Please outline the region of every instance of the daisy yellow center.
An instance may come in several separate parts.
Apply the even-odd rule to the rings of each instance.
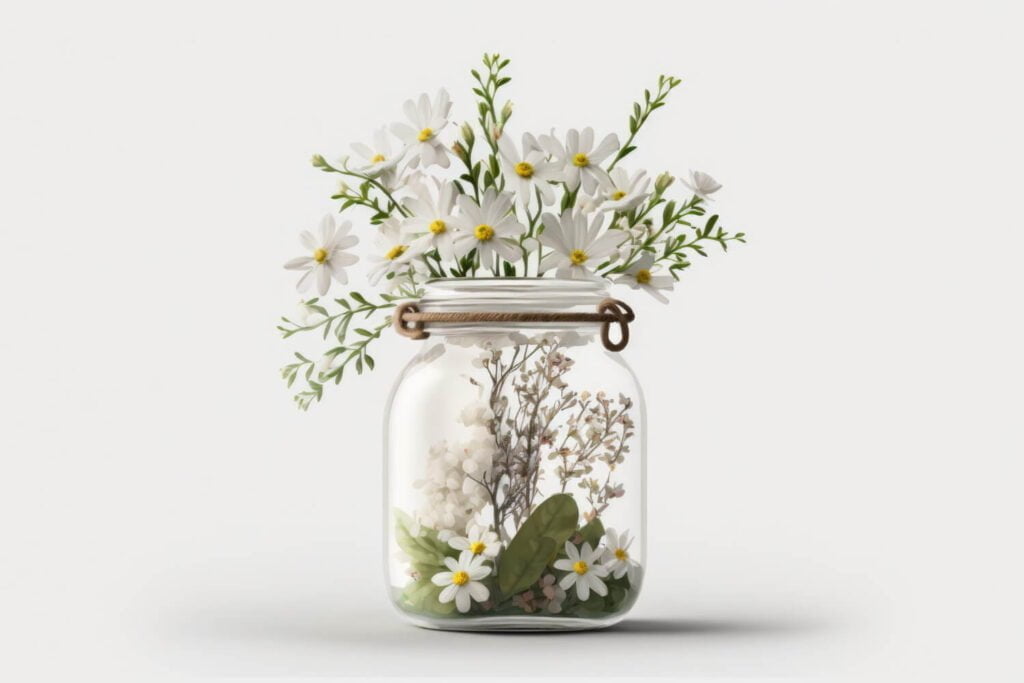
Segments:
[[[618,560],[623,561],[627,560],[629,556],[627,551],[621,548],[619,548],[614,551],[615,556]]]
[[[573,164],[578,167],[584,167],[589,165],[589,159],[587,155],[582,153],[577,153],[573,158]]]
[[[514,168],[517,175],[524,178],[531,178],[534,172],[534,167],[529,163],[524,161],[516,164]]]
[[[463,571],[456,571],[452,576],[452,582],[454,585],[461,586],[469,582],[470,577],[467,572]]]
[[[494,230],[490,225],[480,224],[474,230],[474,236],[481,241],[490,241],[494,236]]]
[[[474,555],[478,555],[484,552],[486,548],[486,544],[480,541],[470,543],[469,549]]]
[[[439,220],[435,220],[429,224],[428,228],[430,232],[436,235],[446,232],[446,225],[444,221]]]
[[[395,245],[385,254],[385,258],[389,260],[393,260],[398,258],[406,251],[407,247],[406,245]]]
[[[635,280],[640,284],[648,284],[651,280],[651,272],[647,269],[641,269],[636,272]]]
[[[418,139],[420,142],[424,142],[430,139],[433,135],[433,130],[430,128],[425,128],[420,131],[418,135]]]
[[[573,265],[580,266],[588,260],[588,256],[586,252],[580,249],[574,249],[569,253],[569,258]]]
[[[382,162],[386,160],[386,157],[380,154],[376,154],[370,159],[371,163],[378,163]]]
[[[611,194],[611,199],[616,201],[621,199],[626,196],[626,192],[619,190],[617,190]]]
[[[573,564],[573,571],[579,575],[583,575],[587,573],[589,569],[589,567],[587,563],[581,560],[577,561]]]
[[[326,261],[328,257],[328,252],[323,248],[317,248],[313,254],[313,259],[318,263],[322,263]]]

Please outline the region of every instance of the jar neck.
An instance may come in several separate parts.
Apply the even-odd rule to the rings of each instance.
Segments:
[[[423,312],[493,312],[501,313],[522,312],[593,312],[599,303],[608,297],[606,283],[601,280],[538,278],[448,278],[428,281],[424,288],[424,294],[416,307]],[[549,323],[515,323],[476,322],[472,323],[439,323],[430,325],[429,332],[440,336],[456,335],[524,333],[562,331],[570,331],[589,336],[598,330],[599,325],[595,323],[565,322]]]

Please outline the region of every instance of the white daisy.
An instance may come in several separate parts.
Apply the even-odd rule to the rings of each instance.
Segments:
[[[394,169],[401,159],[404,150],[392,155],[392,146],[387,134],[386,128],[382,127],[374,133],[372,147],[362,143],[352,143],[349,147],[366,162],[355,169],[366,176],[375,178]]]
[[[459,195],[458,200],[459,214],[453,218],[453,223],[460,232],[455,243],[455,253],[461,259],[475,247],[481,267],[488,267],[493,263],[495,253],[507,261],[514,262],[521,257],[522,253],[515,239],[525,231],[525,227],[517,219],[512,210],[512,202],[508,193],[498,193],[492,188],[488,188],[478,206],[468,195]]]
[[[545,272],[556,267],[556,276],[560,278],[588,278],[593,277],[589,268],[595,267],[606,257],[610,256],[621,242],[629,237],[620,230],[609,230],[600,235],[604,214],[595,214],[591,222],[586,214],[566,208],[560,218],[546,212],[542,217],[544,228],[539,237],[540,242],[554,251],[543,257],[540,264],[540,272]]]
[[[571,542],[567,541],[565,547],[566,559],[559,559],[553,564],[554,568],[568,572],[559,582],[560,587],[567,590],[575,584],[577,597],[584,601],[588,599],[592,590],[599,595],[604,596],[608,593],[607,587],[601,579],[607,577],[609,572],[608,568],[597,563],[600,557],[600,550],[592,549],[589,543],[584,543],[581,549],[577,549]]]
[[[644,252],[636,262],[622,275],[614,279],[614,282],[627,285],[634,289],[642,289],[662,303],[668,303],[668,299],[658,290],[671,291],[674,285],[674,278],[669,275],[652,275],[651,271],[655,258],[651,252]]]
[[[603,195],[606,200],[601,209],[605,211],[613,211],[626,212],[635,208],[650,194],[646,192],[651,180],[646,177],[646,172],[642,170],[637,171],[632,177],[621,167],[617,167],[610,172],[610,186],[604,189]]]
[[[448,557],[443,561],[450,571],[437,573],[430,580],[436,585],[444,587],[438,598],[439,602],[446,603],[454,601],[459,612],[468,612],[471,606],[471,601],[482,602],[489,598],[489,590],[480,580],[487,577],[491,572],[490,567],[484,564],[484,557],[466,550],[461,552],[458,560]]]
[[[543,204],[548,205],[554,202],[555,194],[550,181],[562,181],[561,163],[546,161],[546,155],[533,135],[525,132],[522,138],[522,152],[520,153],[515,144],[508,135],[502,135],[498,141],[502,170],[516,194],[519,204],[525,213],[531,203],[534,189],[539,190]]]
[[[458,550],[467,550],[474,555],[483,555],[489,557],[493,557],[497,555],[500,549],[497,534],[477,525],[473,525],[469,530],[467,537],[454,537],[447,540],[450,546]]]
[[[681,177],[680,182],[690,189],[694,194],[703,199],[710,200],[710,195],[721,189],[722,185],[709,175],[703,172],[690,170],[689,175],[690,177],[689,182]]]
[[[564,147],[553,135],[543,135],[540,139],[545,148],[562,166],[564,179],[570,190],[574,190],[582,185],[584,192],[593,194],[599,185],[608,185],[610,181],[606,172],[600,168],[600,163],[619,149],[619,140],[615,134],[608,134],[595,149],[594,144],[594,130],[588,126],[581,132],[571,128],[567,133]]]
[[[408,234],[417,238],[421,252],[436,248],[443,260],[452,260],[454,256],[454,232],[453,215],[456,195],[455,186],[451,183],[445,183],[435,180],[436,198],[425,184],[419,184],[410,186],[414,196],[405,200],[405,205],[413,215],[402,222],[402,228]]]
[[[299,236],[300,242],[312,255],[294,258],[283,265],[286,269],[306,271],[298,281],[297,286],[298,291],[305,291],[316,280],[318,293],[321,297],[327,294],[332,277],[342,284],[347,284],[348,278],[344,268],[358,262],[358,256],[343,251],[356,245],[359,241],[356,236],[348,234],[352,226],[348,220],[336,227],[332,214],[327,214],[322,219],[319,228],[319,237],[315,237],[310,231],[302,231]]]
[[[448,117],[451,107],[451,102],[447,92],[441,88],[432,103],[426,94],[421,94],[417,101],[407,100],[402,107],[409,123],[395,123],[391,125],[391,130],[407,147],[411,152],[409,166],[415,168],[421,160],[424,168],[436,163],[446,169],[450,164],[447,151],[437,134],[448,124]]]
[[[618,579],[627,574],[631,586],[635,587],[640,565],[630,556],[629,549],[634,539],[630,538],[628,530],[619,535],[613,528],[607,528],[605,535],[605,548],[602,560],[602,564],[608,568],[614,578]]]
[[[408,238],[404,235],[399,223],[394,217],[389,217],[378,226],[379,230],[375,242],[376,253],[369,256],[370,268],[368,275],[368,281],[375,286],[381,278],[391,273],[397,273],[406,270],[412,258],[419,254],[409,242]]]

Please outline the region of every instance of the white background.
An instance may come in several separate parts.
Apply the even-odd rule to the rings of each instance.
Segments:
[[[620,3],[23,3],[0,16],[0,275],[3,375],[0,385],[0,678],[127,679],[216,675],[285,676],[363,674],[781,676],[980,680],[1021,676],[1021,333],[1022,183],[1021,17],[1012,3],[644,3]],[[696,264],[666,309],[629,294],[640,314],[627,357],[646,386],[650,421],[650,579],[629,623],[611,632],[552,637],[438,634],[401,625],[388,610],[380,573],[380,415],[387,390],[413,343],[387,335],[374,374],[337,389],[306,415],[296,411],[276,372],[291,353],[273,329],[298,298],[282,263],[298,253],[296,235],[330,209],[333,180],[307,165],[312,152],[333,156],[399,115],[403,99],[447,85],[459,119],[472,116],[468,70],[486,49],[512,57],[513,131],[590,126],[622,132],[631,102],[664,71],[685,81],[650,121],[628,166],[675,172],[703,168],[725,184],[714,205],[728,226],[747,230],[750,243]]]

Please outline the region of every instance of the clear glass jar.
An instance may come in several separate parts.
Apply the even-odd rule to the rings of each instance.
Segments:
[[[645,559],[645,460],[644,403],[636,378],[620,354],[605,350],[599,334],[601,322],[428,323],[429,338],[414,342],[417,353],[397,379],[385,416],[386,567],[393,603],[410,622],[423,627],[464,630],[574,630],[606,627],[622,619],[638,597]],[[429,283],[417,309],[422,312],[592,312],[607,295],[603,281],[504,278],[440,280]]]

